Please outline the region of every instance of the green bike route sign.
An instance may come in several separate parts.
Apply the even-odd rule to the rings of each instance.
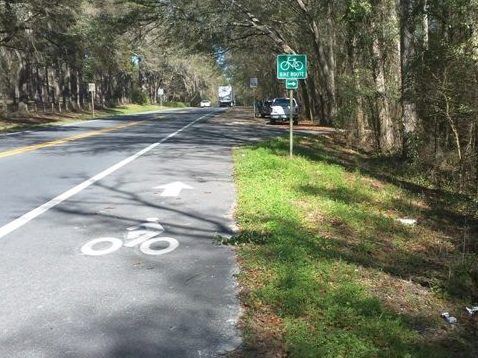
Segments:
[[[285,80],[292,79],[298,80],[307,78],[307,56],[300,54],[282,54],[277,56],[276,67],[277,65],[277,78]]]

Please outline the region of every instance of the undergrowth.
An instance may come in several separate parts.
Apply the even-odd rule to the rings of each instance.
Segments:
[[[222,242],[237,245],[241,267],[242,303],[247,308],[244,320],[246,338],[252,356],[267,351],[282,351],[294,357],[427,357],[473,356],[476,352],[476,323],[464,314],[464,305],[477,300],[477,268],[474,220],[468,216],[466,234],[461,224],[463,217],[459,200],[451,200],[396,180],[381,169],[375,173],[373,163],[365,166],[367,158],[357,153],[346,150],[329,138],[304,137],[297,141],[295,159],[288,159],[288,141],[282,137],[253,147],[238,149],[235,153],[235,174],[239,198],[236,220],[240,228],[240,234]],[[457,326],[448,325],[439,315],[446,310],[451,312],[460,320]],[[400,222],[401,217],[417,219],[417,224],[409,226]],[[463,251],[464,237],[467,245]]]

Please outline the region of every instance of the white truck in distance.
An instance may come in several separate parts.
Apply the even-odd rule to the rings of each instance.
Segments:
[[[218,98],[219,106],[222,107],[232,107],[234,104],[234,99],[233,90],[232,86],[228,85],[229,86],[219,86],[218,91]]]

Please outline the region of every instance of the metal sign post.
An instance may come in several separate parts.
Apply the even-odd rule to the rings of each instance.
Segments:
[[[293,97],[294,93],[293,89],[290,89],[289,91],[290,103],[289,115],[290,127],[290,158],[294,157],[293,156],[293,117],[294,113],[293,106]]]
[[[95,83],[89,83],[88,86],[88,90],[90,93],[91,99],[92,115],[94,118],[95,114],[94,103],[94,99],[96,91],[96,88]]]
[[[253,89],[253,115],[255,120],[256,114],[256,97],[255,92],[258,85],[258,79],[256,78],[250,78],[250,88]]]
[[[255,120],[256,116],[256,102],[255,87],[253,90],[253,117]]]
[[[158,91],[157,92],[160,99],[160,105],[162,108],[163,102],[164,89],[162,88],[158,88]]]

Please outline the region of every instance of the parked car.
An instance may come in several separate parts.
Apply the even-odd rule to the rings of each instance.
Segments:
[[[271,113],[271,105],[273,101],[271,100],[263,100],[259,109],[259,113],[262,118],[269,117]]]
[[[209,100],[202,100],[200,103],[200,107],[202,108],[207,107],[211,107],[211,101]]]
[[[271,109],[270,113],[271,123],[275,123],[278,120],[288,120],[290,115],[290,99],[282,97],[283,98],[275,98],[272,102],[270,107]],[[293,106],[292,110],[293,116],[293,124],[298,124],[299,111],[299,107],[295,99],[293,99]]]
[[[256,102],[255,100],[255,105],[254,112],[256,117],[260,116],[260,112],[263,105],[263,101],[261,100],[257,100]]]

